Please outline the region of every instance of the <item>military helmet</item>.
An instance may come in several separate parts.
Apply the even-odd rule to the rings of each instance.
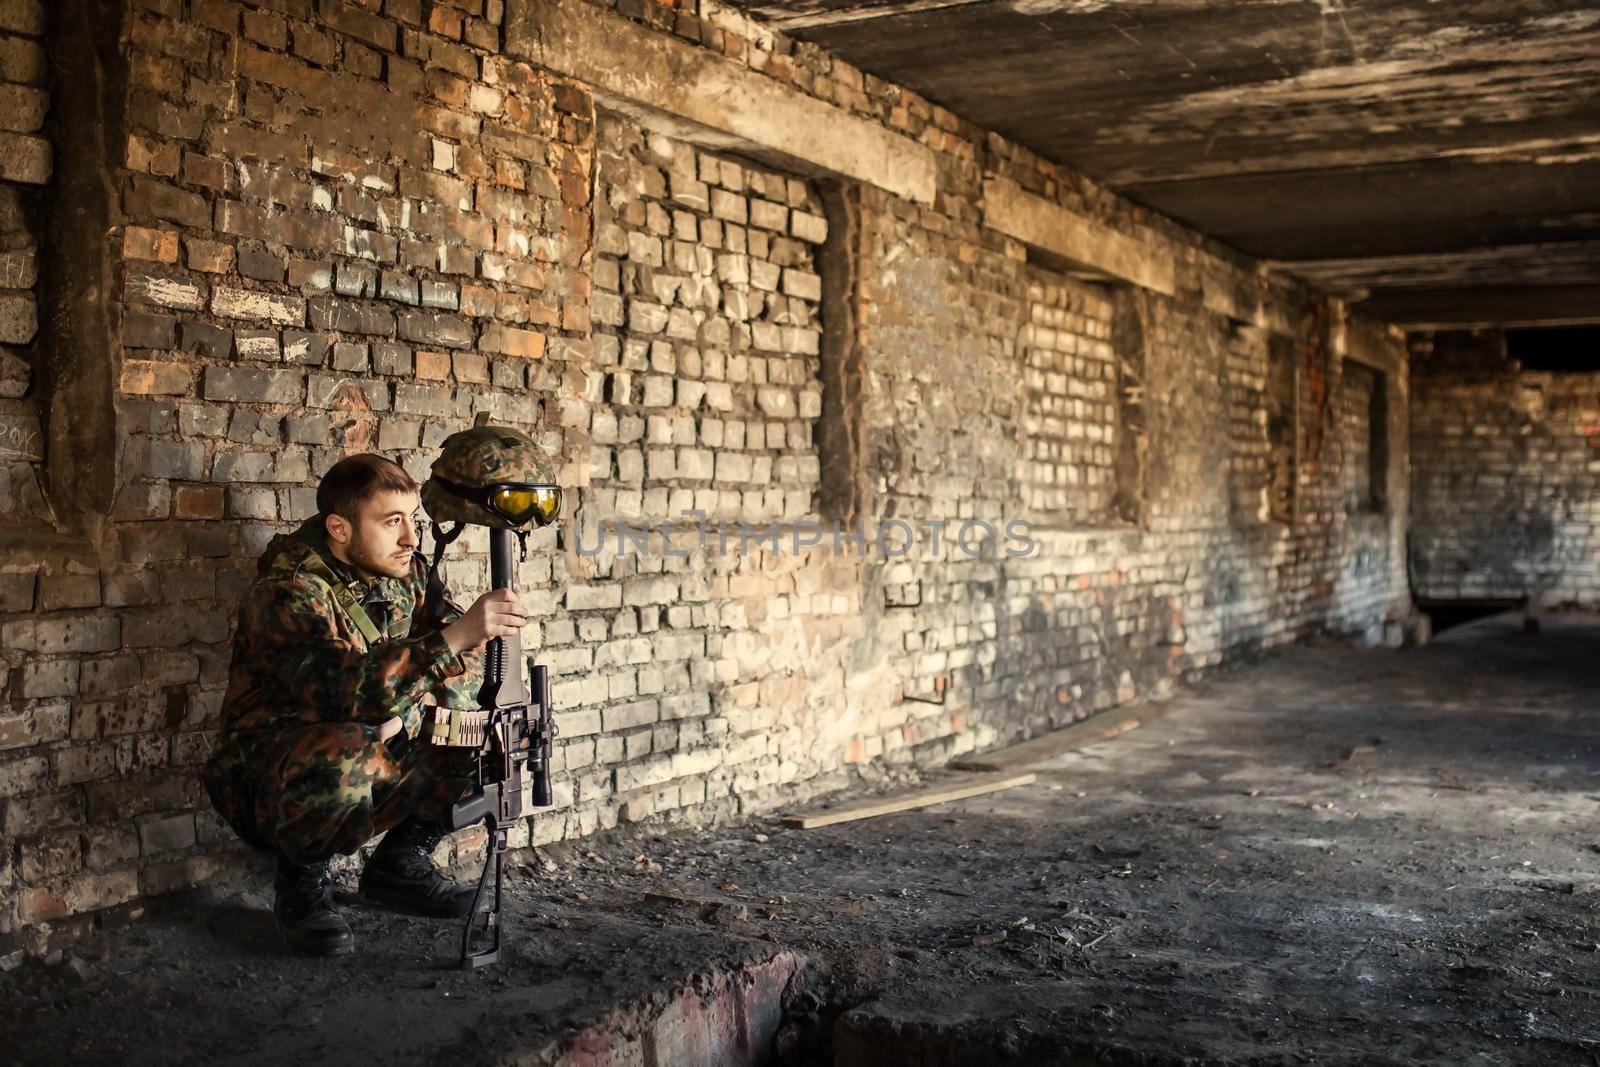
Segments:
[[[530,435],[511,427],[490,425],[482,414],[475,426],[448,436],[421,490],[422,505],[435,523],[459,522],[504,529],[519,529],[531,521],[540,527],[549,524],[559,514],[561,494],[548,461]]]

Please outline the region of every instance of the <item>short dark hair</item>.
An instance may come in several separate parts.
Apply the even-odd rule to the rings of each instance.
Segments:
[[[353,523],[357,520],[360,508],[375,495],[384,492],[416,492],[420,486],[399,464],[378,454],[365,453],[346,457],[335,464],[322,478],[317,489],[316,497],[319,514],[322,518],[338,515]]]

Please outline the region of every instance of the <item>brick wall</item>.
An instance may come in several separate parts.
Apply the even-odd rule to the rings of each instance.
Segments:
[[[1342,505],[1340,374],[1347,351],[1405,380],[1394,338],[1316,294],[1275,282],[1262,321],[1243,327],[1203,295],[1216,279],[1195,275],[1172,297],[1071,280],[979,222],[982,177],[993,172],[1173,251],[1239,260],[902,90],[719,13],[712,20],[643,6],[632,13],[937,150],[941,185],[933,207],[863,187],[848,232],[832,232],[826,183],[685,140],[595,106],[583,89],[502,54],[500,0],[129,0],[113,49],[127,68],[106,90],[126,105],[106,161],[109,239],[117,260],[113,506],[78,540],[11,554],[0,604],[0,936],[37,945],[49,924],[242,870],[242,852],[203,802],[196,778],[214,737],[236,605],[265,539],[311,513],[315,477],[346,452],[378,448],[422,475],[441,440],[481,410],[534,430],[557,463],[573,505],[561,529],[538,534],[519,577],[535,619],[526,646],[552,670],[561,731],[557,808],[518,830],[517,842],[578,835],[634,818],[706,819],[784,806],[895,764],[928,766],[1158,690],[1235,652],[1325,630],[1370,635],[1408,611],[1401,550],[1404,510],[1352,517]],[[864,543],[833,535],[819,440],[859,444]],[[465,597],[484,586],[483,537],[469,536],[447,573]],[[855,361],[854,407],[822,404],[830,360]],[[1029,519],[1037,551],[1013,557],[1006,523]],[[847,286],[849,329],[822,320]],[[1262,505],[1293,486],[1293,515]],[[628,523],[651,530],[642,544],[618,542]]]
[[[1372,464],[1375,453],[1381,454],[1383,445],[1374,439],[1375,423],[1373,416],[1374,396],[1380,387],[1378,373],[1359,364],[1346,364],[1341,393],[1342,438],[1344,449],[1342,460],[1345,510],[1349,513],[1372,510],[1376,503]]]
[[[108,238],[120,260],[115,506],[95,553],[45,553],[11,582],[25,588],[2,625],[9,686],[1,736],[9,883],[22,888],[2,924],[33,923],[180,887],[216,873],[233,842],[201,800],[196,769],[208,756],[226,676],[231,618],[265,540],[313,511],[314,477],[346,452],[381,448],[421,475],[442,438],[484,408],[507,421],[535,426],[558,459],[581,461],[583,441],[564,429],[569,367],[587,362],[589,206],[593,127],[588,99],[492,52],[498,29],[468,12],[439,7],[424,24],[418,4],[389,4],[386,15],[345,5],[154,2],[128,5],[120,34],[127,83],[109,88],[128,104],[115,158],[106,160],[115,226]],[[482,560],[452,565],[455,579],[482,585]],[[549,586],[549,557],[541,553],[524,578]]]
[[[1527,372],[1499,357],[1466,367],[1435,351],[1435,338],[1421,337],[1416,342],[1411,418],[1413,438],[1411,567],[1417,596],[1430,599],[1530,598],[1536,606],[1600,606],[1600,373]]]
[[[0,5],[0,523],[37,524],[49,514],[41,485],[44,438],[40,401],[43,390],[43,363],[35,344],[40,316],[37,294],[39,227],[36,208],[37,188],[49,182],[52,151],[42,132],[49,106],[46,82],[47,63],[43,42],[46,25],[45,8],[36,4]],[[14,572],[0,563],[1,597],[16,598]]]

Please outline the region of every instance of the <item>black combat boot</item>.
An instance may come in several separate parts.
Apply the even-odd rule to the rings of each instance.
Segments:
[[[278,930],[288,944],[309,955],[326,956],[348,954],[354,951],[354,936],[349,926],[334,906],[332,895],[333,880],[328,861],[312,864],[295,864],[279,856],[275,886],[274,913]]]
[[[432,824],[413,816],[389,831],[366,864],[359,883],[359,894],[369,901],[433,917],[463,917],[471,910],[472,894],[441,875],[431,858],[444,833]]]

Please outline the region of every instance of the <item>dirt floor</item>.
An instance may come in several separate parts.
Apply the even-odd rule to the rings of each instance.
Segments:
[[[973,800],[817,830],[785,830],[773,820],[669,836],[622,834],[545,849],[518,862],[510,958],[476,975],[452,970],[458,927],[351,906],[358,954],[326,963],[283,956],[262,894],[203,898],[98,936],[52,967],[33,962],[0,979],[0,1062],[552,1062],[585,1025],[632,1026],[677,983],[790,950],[802,961],[787,990],[779,1062],[796,1064],[1187,1063],[1600,1063],[1600,619],[1567,616],[1524,636],[1518,620],[1490,620],[1444,634],[1431,648],[1395,652],[1328,645],[1291,649],[1182,693],[1158,722],[1043,765],[1036,784]]]

